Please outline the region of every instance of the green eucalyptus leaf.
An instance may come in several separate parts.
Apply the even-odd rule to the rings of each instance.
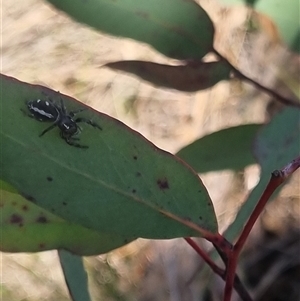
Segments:
[[[67,221],[28,201],[18,194],[0,190],[0,218],[1,234],[0,251],[9,252],[37,252],[54,249],[61,249],[68,250],[73,253],[84,256],[95,255],[108,252],[125,244],[133,240],[132,238],[127,238],[107,233],[102,233],[91,230],[74,223]]]
[[[183,162],[171,154],[159,149],[139,134],[113,118],[95,111],[66,96],[42,87],[29,85],[3,75],[1,79],[2,89],[0,100],[2,113],[0,138],[2,155],[0,159],[1,178],[16,188],[20,194],[35,204],[68,221],[99,232],[125,237],[167,238],[203,235],[217,232],[217,223],[212,203],[207,191],[197,174]],[[77,142],[90,148],[84,149],[68,145],[60,136],[60,131],[57,126],[42,137],[38,137],[50,124],[30,118],[24,113],[26,100],[50,97],[58,107],[61,96],[68,111],[86,108],[74,118],[85,118],[101,126],[102,130],[81,122],[81,129]]]
[[[259,128],[261,127],[261,124],[246,124],[239,126],[233,127],[221,130],[205,136],[197,140],[196,141],[180,150],[177,155],[193,167],[196,171],[200,173],[219,170],[230,169],[238,171],[244,168],[248,165],[257,163],[252,152],[252,144]]]
[[[248,198],[239,211],[234,221],[230,226],[225,233],[226,237],[231,240],[235,239],[240,232],[256,205],[270,178],[272,172],[283,167],[299,155],[300,137],[300,111],[294,108],[286,108],[272,119],[270,123],[266,125],[261,129],[254,142],[254,152],[258,162],[261,166],[261,175],[259,183],[251,192]]]
[[[131,38],[151,45],[160,52],[167,56],[178,59],[200,59],[212,50],[214,33],[214,29],[213,24],[206,12],[195,2],[190,0],[185,1],[177,0],[117,0],[113,1],[109,0],[91,0],[87,1],[75,0],[47,0],[57,8],[65,12],[76,20],[82,22],[99,30],[113,35]]]
[[[65,279],[72,301],[89,301],[91,300],[88,289],[88,279],[86,271],[85,271],[82,258],[78,256],[63,250],[57,252],[58,253],[61,265],[65,278]]]

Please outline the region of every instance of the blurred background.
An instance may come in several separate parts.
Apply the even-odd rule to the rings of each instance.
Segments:
[[[43,85],[71,96],[91,106],[120,120],[139,132],[159,147],[173,153],[200,137],[226,127],[249,123],[267,122],[283,106],[251,86],[236,80],[219,83],[211,89],[195,93],[187,93],[157,88],[131,75],[114,72],[102,66],[106,63],[125,59],[145,60],[163,63],[173,62],[148,46],[129,39],[121,39],[100,33],[82,24],[77,23],[45,2],[37,0],[20,1],[1,1],[2,20],[1,35],[1,73],[31,83]],[[93,300],[122,301],[138,300],[143,301],[200,301],[221,300],[223,282],[209,271],[191,248],[181,239],[158,241],[140,239],[110,253],[85,259]],[[248,285],[256,300],[300,300],[299,228],[300,206],[299,202],[300,186],[299,172],[296,172],[290,182],[267,208],[251,234],[242,259],[239,272]],[[293,93],[277,78],[292,77],[299,81],[299,56],[291,53],[282,45],[278,32],[270,20],[243,7],[223,8],[216,0],[199,1],[214,22],[216,29],[215,47],[237,67],[251,77],[275,87],[276,91],[293,98]],[[14,254],[0,253],[0,296],[3,301],[53,301],[69,299],[56,251],[33,254]],[[201,177],[213,200],[221,230],[226,229],[233,219],[240,205],[259,179],[259,166],[253,165],[238,173],[228,171],[205,173]],[[207,251],[211,246],[203,241],[199,241]]]

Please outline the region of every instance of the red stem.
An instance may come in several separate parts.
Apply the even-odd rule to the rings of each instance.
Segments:
[[[271,178],[266,188],[258,202],[253,212],[249,218],[233,248],[232,253],[228,257],[225,289],[224,292],[224,297],[223,301],[230,301],[232,293],[232,287],[233,289],[236,268],[239,255],[256,221],[260,215],[270,197],[279,186],[296,170],[300,167],[300,156],[299,156],[281,170],[277,170],[272,173]]]
[[[230,301],[231,299],[232,292],[234,283],[235,273],[237,266],[237,262],[238,258],[233,252],[232,255],[228,258],[227,267],[226,265],[227,270],[225,283],[225,287],[224,292],[223,301]]]
[[[238,258],[241,251],[249,234],[253,227],[253,226],[260,215],[270,197],[278,186],[284,181],[277,173],[273,172],[270,180],[267,186],[249,219],[246,224],[235,245],[234,246],[232,253],[228,258],[227,268],[226,281],[224,292],[224,301],[230,301],[234,282],[235,273],[237,266]]]
[[[196,243],[195,241],[194,241],[190,238],[185,238],[186,242],[195,250],[212,269],[216,274],[218,274],[225,282],[226,278],[225,271],[215,264],[208,255],[208,254],[203,251]],[[221,257],[226,264],[227,262],[227,255],[229,251],[227,250],[232,249],[232,245],[226,241],[226,239],[219,234],[215,234],[215,239],[214,241],[218,244],[214,244]],[[234,283],[233,285],[235,289],[243,301],[253,301],[251,297],[245,288],[237,275],[234,275]],[[222,252],[224,251],[217,246],[220,245],[226,249],[226,253]]]
[[[224,270],[222,269],[213,262],[206,252],[205,252],[197,245],[195,241],[188,237],[189,238],[185,238],[186,242],[199,254],[206,263],[210,266],[213,271],[221,277],[223,278],[225,274],[224,275]]]
[[[252,300],[250,296],[243,286],[235,272],[237,267],[238,259],[240,253],[250,232],[265,206],[270,197],[279,186],[295,171],[300,167],[300,156],[294,160],[282,169],[274,171],[268,184],[257,204],[255,208],[244,227],[237,241],[234,246],[218,233],[212,233],[208,232],[204,238],[213,243],[215,247],[220,255],[226,266],[226,272],[214,263],[208,255],[190,238],[184,238],[187,242],[205,261],[209,265],[213,271],[226,281],[224,293],[223,301],[230,301],[233,287],[234,287],[239,294],[242,300],[250,301]]]
[[[264,208],[266,204],[270,197],[279,186],[296,170],[300,167],[300,156],[299,156],[286,166],[280,170],[277,170],[272,173],[271,178],[266,188],[256,206],[254,210],[242,231],[239,238],[234,246],[233,252],[238,255],[242,249],[248,236],[254,225]]]
[[[266,188],[261,197],[249,219],[243,229],[237,241],[234,246],[234,252],[236,256],[240,253],[254,225],[264,208],[269,199],[276,189],[282,184],[284,180],[279,174],[279,172],[274,171],[276,172],[273,172],[270,180]]]

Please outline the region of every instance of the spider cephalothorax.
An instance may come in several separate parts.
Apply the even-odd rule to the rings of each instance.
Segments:
[[[45,122],[53,122],[52,125],[45,129],[39,136],[43,136],[43,135],[57,126],[60,130],[60,136],[70,145],[81,148],[88,148],[88,146],[81,145],[74,140],[79,140],[79,138],[73,136],[79,133],[81,129],[77,123],[83,122],[101,130],[103,129],[97,124],[92,121],[85,118],[79,117],[74,119],[75,115],[85,110],[86,109],[81,109],[74,111],[68,112],[63,102],[62,98],[60,98],[60,105],[55,104],[49,97],[47,100],[43,100],[39,99],[31,101],[26,102],[27,107],[30,112],[29,116],[40,121]]]

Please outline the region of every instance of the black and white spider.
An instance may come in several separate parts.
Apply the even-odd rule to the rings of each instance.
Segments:
[[[43,100],[39,99],[31,101],[26,102],[27,107],[30,112],[29,116],[40,121],[45,122],[53,122],[52,125],[45,129],[39,136],[42,136],[57,126],[60,130],[60,136],[70,145],[75,147],[84,148],[88,148],[88,146],[82,145],[76,142],[75,140],[79,140],[79,138],[73,136],[78,134],[81,130],[81,129],[77,123],[83,122],[101,130],[103,129],[97,124],[92,121],[85,118],[80,117],[73,119],[76,114],[85,110],[86,109],[80,109],[76,111],[67,112],[67,110],[63,102],[62,98],[60,98],[60,106],[56,104],[49,98],[47,100]]]

